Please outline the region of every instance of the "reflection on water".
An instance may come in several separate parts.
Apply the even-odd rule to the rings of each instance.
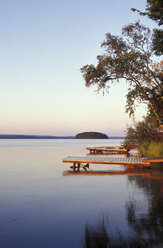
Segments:
[[[28,141],[26,146],[26,141],[11,141],[4,143],[0,141],[0,236],[0,248],[32,248],[57,247],[61,248],[69,247],[73,248],[84,247],[106,247],[99,244],[112,244],[120,238],[125,242],[131,241],[135,242],[147,238],[147,245],[152,244],[162,244],[162,215],[163,180],[161,172],[147,171],[125,171],[123,166],[109,166],[102,171],[100,166],[92,168],[96,171],[89,172],[91,176],[66,176],[67,164],[62,164],[62,159],[70,155],[75,156],[85,156],[87,152],[85,148],[92,142],[93,146],[106,144],[106,139],[103,144],[102,141],[58,141]],[[89,246],[89,241],[93,235],[98,242],[98,246]],[[113,141],[109,140],[107,145],[119,145],[121,141]],[[101,236],[103,240],[99,240]]]
[[[135,168],[132,167],[132,168],[123,169],[111,171],[109,169],[105,171],[106,170],[96,170],[80,171],[75,171],[69,170],[71,171],[65,171],[63,172],[63,176],[107,176],[112,175],[110,176],[121,175],[130,175],[134,176],[143,175],[151,177],[152,175],[152,174],[151,170],[143,170]]]
[[[144,180],[140,177],[133,176],[128,178],[129,182],[136,184],[139,188],[144,190],[148,195],[148,204],[147,209],[143,211],[143,208],[139,206],[138,199],[130,198],[126,205],[126,217],[129,225],[133,231],[132,237],[124,237],[120,230],[117,234],[114,238],[110,234],[111,228],[105,220],[104,215],[101,221],[97,224],[93,226],[86,224],[85,228],[84,243],[83,248],[92,248],[96,247],[107,248],[107,247],[112,248],[120,247],[122,248],[131,247],[138,248],[138,247],[142,248],[163,247],[163,171],[154,171],[154,175],[150,174],[144,174],[143,177],[145,176]]]

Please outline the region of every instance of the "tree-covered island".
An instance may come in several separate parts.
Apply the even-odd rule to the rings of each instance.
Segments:
[[[108,136],[105,134],[97,132],[82,132],[84,133],[80,133],[75,136],[76,139],[108,139]]]

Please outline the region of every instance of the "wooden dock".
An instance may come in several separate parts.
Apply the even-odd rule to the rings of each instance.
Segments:
[[[128,166],[130,167],[134,166],[139,166],[140,168],[149,167],[151,166],[151,162],[148,158],[148,160],[140,158],[127,158],[109,157],[68,157],[63,159],[63,162],[68,163],[72,163],[73,165],[69,168],[72,168],[74,172],[75,170],[79,171],[81,167],[82,168],[86,170],[89,168],[89,164],[116,164]]]
[[[127,154],[129,151],[129,149],[125,149],[125,147],[123,146],[110,146],[106,147],[88,147],[85,149],[89,150],[90,154],[100,154],[107,153],[122,154]]]

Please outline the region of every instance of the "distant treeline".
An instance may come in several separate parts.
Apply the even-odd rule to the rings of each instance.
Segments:
[[[9,135],[11,134],[7,135],[9,134],[2,135],[4,134],[0,134],[0,139],[74,139],[74,137],[72,136],[54,136],[38,135]]]
[[[0,139],[73,139],[77,138],[79,139],[83,139],[83,136],[83,135],[79,135],[79,134],[75,136],[57,136],[41,135],[25,135],[9,134],[0,134]],[[92,139],[90,138],[94,137],[94,139],[107,139],[109,138],[105,135],[100,136],[102,135],[97,136],[95,135],[91,136],[87,134],[86,133],[86,137],[85,134],[84,137],[87,139]],[[110,136],[109,139],[124,139],[125,137],[114,136]]]

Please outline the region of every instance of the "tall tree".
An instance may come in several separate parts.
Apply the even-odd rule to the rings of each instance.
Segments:
[[[97,90],[104,89],[108,90],[111,84],[116,81],[119,82],[121,78],[126,80],[129,84],[129,90],[127,96],[127,103],[126,110],[130,115],[134,114],[135,107],[134,109],[135,100],[139,100],[148,103],[149,108],[151,108],[163,132],[163,95],[162,66],[161,62],[154,62],[153,57],[153,53],[151,49],[151,34],[150,29],[140,24],[140,22],[136,22],[131,24],[130,24],[123,27],[121,36],[113,35],[109,33],[106,34],[106,38],[102,45],[105,49],[104,54],[97,56],[97,65],[86,65],[81,68],[81,71],[84,78],[86,86],[97,85]]]
[[[143,12],[134,8],[132,8],[132,11],[137,11],[140,15],[147,16],[151,19],[157,22],[158,25],[161,26],[163,25],[163,1],[161,0],[147,0],[147,3],[145,12]],[[160,29],[154,29],[153,32],[153,50],[154,50],[156,55],[163,55],[163,31],[160,27]]]

